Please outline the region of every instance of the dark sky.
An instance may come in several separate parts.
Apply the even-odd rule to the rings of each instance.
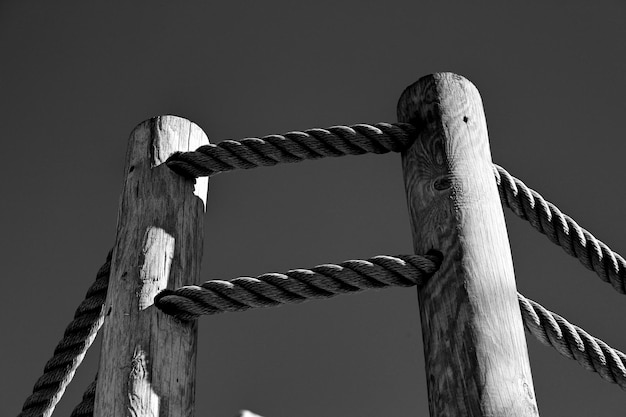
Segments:
[[[0,415],[17,415],[114,241],[127,138],[134,126],[155,115],[176,114],[200,124],[213,142],[332,125],[396,120],[395,105],[403,89],[425,74],[449,70],[467,77],[479,87],[487,116],[493,160],[545,196],[617,252],[626,248],[624,229],[624,122],[626,87],[626,5],[621,1],[524,2],[523,6],[488,0],[472,5],[460,2],[372,1],[209,1],[55,2],[0,1],[0,101],[2,202],[0,263],[4,267],[0,323],[3,333],[0,360]],[[429,415],[416,289],[388,289],[292,306],[200,318],[196,415],[227,417],[245,407],[267,417]],[[339,158],[222,174],[210,180],[202,279],[226,279],[384,254],[413,253],[399,154]],[[519,291],[617,348],[626,349],[626,299],[523,222],[506,213]],[[542,416],[623,416],[626,392],[527,336],[538,406]],[[54,414],[68,416],[96,372],[100,343],[98,338]]]

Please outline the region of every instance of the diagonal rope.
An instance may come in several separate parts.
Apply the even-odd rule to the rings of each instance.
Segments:
[[[529,188],[520,180],[512,176],[500,166],[494,164],[494,170],[502,204],[510,209],[519,217],[527,221],[537,230],[548,237],[550,241],[563,248],[566,253],[578,259],[582,265],[596,273],[602,280],[611,284],[615,290],[622,294],[626,294],[626,262],[623,257],[616,253],[586,230],[582,228],[572,219],[563,213],[554,205],[546,200],[537,192]]]
[[[225,140],[218,143],[201,146],[196,151],[172,154],[166,162],[171,169],[183,176],[188,177],[210,176],[221,172],[239,169],[249,169],[264,166],[272,166],[281,163],[292,163],[312,159],[350,155],[360,155],[368,153],[382,154],[390,152],[401,152],[417,135],[417,128],[411,124],[401,123],[378,123],[373,125],[359,124],[348,126],[335,126],[324,129],[319,128],[290,132],[283,135],[271,135],[260,138],[248,138],[237,141]]]
[[[67,327],[63,337],[56,347],[52,358],[46,363],[43,374],[35,383],[32,394],[26,399],[19,417],[46,417],[50,416],[83,359],[86,352],[93,342],[104,320],[104,314],[103,307],[105,303],[109,277],[112,252],[108,253],[105,264],[99,270],[95,281],[88,290],[85,298],[78,307],[72,321]]]
[[[324,264],[308,269],[296,269],[288,271],[284,274],[272,273],[263,274],[255,278],[247,277],[239,277],[230,281],[216,280],[207,281],[199,286],[184,286],[174,290],[162,290],[154,299],[155,306],[165,312],[184,320],[194,319],[201,315],[207,315],[245,310],[258,307],[270,307],[285,304],[299,303],[313,299],[329,298],[340,294],[356,292],[371,288],[383,288],[393,286],[411,286],[422,283],[438,269],[441,261],[441,254],[434,252],[426,255],[375,256],[366,260],[351,260],[336,264]]]
[[[570,359],[576,360],[583,368],[597,373],[606,381],[617,384],[626,391],[626,354],[609,346],[601,340],[590,335],[582,329],[570,323],[562,317],[546,309],[537,303],[524,297],[518,293],[518,298],[525,329],[542,343],[555,349],[562,355]]]

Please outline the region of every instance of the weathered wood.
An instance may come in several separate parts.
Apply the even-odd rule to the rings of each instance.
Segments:
[[[422,78],[403,92],[398,104],[398,120],[420,126],[422,130],[414,144],[401,155],[415,251],[420,255],[432,249],[440,251],[444,256],[441,268],[418,292],[425,356],[430,416],[538,416],[523,326],[517,299],[513,267],[505,223],[493,173],[485,118],[481,98],[475,86],[463,77],[449,73],[439,73]]]
[[[168,156],[177,151],[188,151],[209,143],[208,138],[198,126],[182,118],[171,116],[163,116],[148,120],[137,126],[131,134],[127,154],[124,185],[119,208],[116,240],[112,259],[110,280],[106,304],[108,312],[105,322],[97,385],[94,417],[118,416],[185,417],[194,415],[197,332],[196,322],[182,322],[164,314],[153,306],[153,296],[161,290],[199,282],[203,240],[203,220],[208,188],[208,178],[186,180],[171,171],[164,163]]]

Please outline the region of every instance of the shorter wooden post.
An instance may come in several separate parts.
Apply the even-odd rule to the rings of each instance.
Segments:
[[[494,178],[485,119],[480,96],[475,86],[463,77],[449,73],[439,73],[422,78],[403,92],[398,105],[398,120],[418,125],[421,130],[416,142],[401,155],[415,251],[419,254],[435,249],[443,253],[443,262],[439,270],[418,292],[423,337],[430,412],[431,417],[486,416],[503,416],[529,417],[538,415],[520,310],[517,301],[513,267],[503,214]]]
[[[200,128],[187,120],[172,116],[162,116],[145,121],[136,127],[130,136],[125,171],[125,180],[119,208],[116,240],[111,265],[110,280],[106,304],[108,311],[105,321],[94,411],[94,417],[127,416],[141,417],[190,416],[194,415],[197,331],[197,322],[181,322],[161,312],[153,306],[153,297],[164,288],[173,288],[198,282],[202,255],[203,223],[208,187],[208,178],[187,180],[171,171],[163,162],[175,151],[188,151],[209,143],[208,138]]]

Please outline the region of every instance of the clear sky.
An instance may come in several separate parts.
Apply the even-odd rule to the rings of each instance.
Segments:
[[[0,124],[2,133],[0,255],[3,274],[0,309],[0,415],[17,415],[114,241],[127,138],[134,126],[154,115],[177,114],[200,124],[213,142],[332,125],[396,120],[395,105],[403,89],[425,74],[451,70],[473,81],[481,92],[487,116],[493,159],[547,198],[619,253],[626,248],[623,214],[626,207],[624,188],[626,65],[626,4],[622,1],[524,2],[514,6],[503,2],[329,1],[211,1],[56,2],[3,0],[0,4]],[[196,415],[226,417],[245,407],[266,417],[429,415],[416,289],[389,289],[293,306],[200,318]],[[413,252],[399,154],[339,158],[222,174],[210,180],[202,279],[225,279],[377,255]],[[617,348],[626,350],[626,299],[523,222],[506,213],[519,291]],[[527,336],[539,412],[544,416],[623,416],[626,392]],[[100,343],[98,338],[54,414],[68,416],[96,372]]]

